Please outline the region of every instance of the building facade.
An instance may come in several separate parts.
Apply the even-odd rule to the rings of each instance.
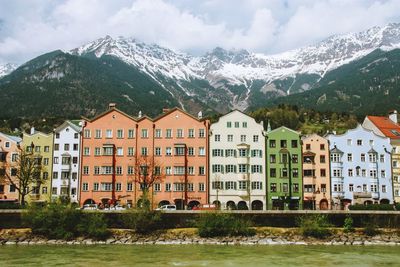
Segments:
[[[303,155],[302,159],[303,163],[303,179],[304,209],[323,210],[330,209],[331,203],[330,171],[329,143],[328,140],[316,134],[312,134],[302,138],[302,143]]]
[[[52,183],[51,195],[53,200],[61,197],[66,199],[73,203],[78,203],[79,191],[80,169],[80,164],[81,126],[79,125],[80,121],[70,121],[68,120],[54,130],[54,145]]]
[[[243,209],[262,210],[266,209],[267,204],[266,193],[265,152],[265,138],[263,125],[258,123],[251,117],[237,110],[235,110],[219,118],[218,122],[212,124],[210,128],[210,202],[219,206],[223,209]]]
[[[37,131],[32,127],[30,134],[24,133],[23,136],[22,146],[25,151],[33,153],[34,156],[38,162],[41,162],[42,168],[41,175],[43,182],[41,185],[33,184],[28,188],[31,192],[26,200],[29,202],[42,201],[47,201],[47,202],[51,200],[51,192],[50,192],[52,180],[53,153],[53,133],[47,134]]]
[[[379,136],[358,124],[357,128],[349,130],[345,133],[341,135],[335,135],[331,134],[327,136],[330,146],[331,178],[331,182],[333,205],[333,209],[347,208],[348,205],[353,204],[388,203],[393,203],[391,161],[391,156],[390,152],[392,149],[389,138]]]
[[[267,191],[267,209],[303,209],[303,199],[302,158],[302,149],[300,135],[299,133],[286,127],[282,126],[271,131],[267,131],[266,138],[267,147],[266,152],[267,180],[268,184]]]
[[[400,201],[400,127],[398,123],[398,116],[397,111],[392,111],[388,117],[380,116],[367,116],[364,120],[362,126],[367,129],[371,130],[378,135],[389,138],[392,146],[391,156],[392,162],[392,170],[393,192],[394,199],[398,204]]]
[[[15,136],[11,136],[6,134],[0,133],[0,199],[13,199],[18,200],[19,196],[18,192],[12,184],[7,177],[10,177],[15,184],[19,181],[12,179],[15,178],[17,164],[17,158],[19,154],[20,144],[22,140],[21,138]]]

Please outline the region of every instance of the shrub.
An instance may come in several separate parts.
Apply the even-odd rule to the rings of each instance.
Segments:
[[[201,215],[197,223],[198,231],[199,235],[202,237],[230,236],[250,236],[255,234],[255,230],[251,228],[251,223],[250,221],[232,214],[211,213],[207,213]]]
[[[23,215],[23,223],[32,229],[32,234],[41,235],[51,239],[62,239],[69,240],[79,236],[82,236],[97,239],[105,238],[108,234],[107,225],[105,220],[102,214],[85,214],[80,210],[75,209],[68,205],[52,203],[44,207],[33,205],[29,208],[27,213]]]
[[[391,204],[372,204],[368,205],[358,204],[354,204],[356,205],[351,205],[349,206],[349,210],[394,210],[393,205]]]
[[[353,220],[351,216],[347,215],[344,221],[343,229],[345,233],[354,232]]]
[[[331,231],[328,227],[332,226],[329,223],[326,215],[316,214],[318,215],[307,215],[303,216],[298,219],[298,224],[300,228],[300,230],[303,236],[319,238],[322,239],[327,237],[331,235]]]
[[[0,209],[20,209],[23,207],[19,204],[21,203],[15,202],[0,202]]]
[[[377,226],[378,225],[377,222],[376,217],[370,216],[369,215],[368,221],[367,219],[364,225],[364,230],[363,230],[365,235],[370,236],[374,236],[380,233],[380,232]]]
[[[137,211],[133,211],[123,214],[123,219],[125,227],[130,229],[134,229],[136,233],[143,234],[148,234],[154,231],[158,230],[162,228],[161,219],[161,213],[154,211],[141,210]]]

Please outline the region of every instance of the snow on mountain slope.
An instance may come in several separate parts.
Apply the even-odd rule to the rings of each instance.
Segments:
[[[98,57],[105,55],[114,56],[131,65],[135,66],[164,86],[165,79],[176,83],[176,88],[189,96],[196,96],[196,92],[182,85],[181,81],[190,82],[195,79],[205,80],[213,87],[229,98],[230,108],[246,109],[251,99],[251,93],[253,81],[263,81],[266,87],[276,81],[289,77],[293,80],[289,88],[272,89],[281,90],[280,95],[290,94],[298,74],[315,74],[321,78],[328,72],[352,61],[360,58],[379,48],[386,50],[400,48],[400,23],[393,23],[382,27],[374,27],[363,32],[332,36],[316,44],[274,55],[267,55],[240,50],[227,51],[221,48],[217,48],[201,57],[197,57],[175,51],[152,44],[141,43],[132,38],[125,38],[121,37],[114,39],[109,36],[99,39],[69,52],[76,55],[88,55],[92,54]],[[300,89],[313,87],[308,84],[302,84]],[[244,86],[246,90],[237,91],[236,86]],[[267,94],[270,90],[261,89],[262,93]]]
[[[7,75],[17,68],[17,65],[9,63],[5,64],[0,64],[0,78],[6,75]]]

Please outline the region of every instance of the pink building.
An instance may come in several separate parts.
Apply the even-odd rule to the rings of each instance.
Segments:
[[[178,208],[208,203],[208,182],[207,178],[208,160],[208,137],[209,121],[196,118],[177,108],[170,110],[164,110],[163,114],[154,119],[140,115],[136,118],[132,117],[115,108],[114,104],[110,104],[109,109],[104,113],[90,120],[85,118],[82,142],[82,159],[81,204],[94,203],[102,203],[106,205],[114,200],[122,204],[140,205],[143,183],[138,179],[141,165],[155,165],[155,172],[159,172],[162,178],[154,183],[149,190],[149,199],[153,208],[167,204],[176,204]]]

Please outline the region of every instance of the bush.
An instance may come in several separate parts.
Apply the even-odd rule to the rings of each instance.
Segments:
[[[136,233],[143,234],[148,234],[154,231],[158,230],[162,228],[161,219],[161,213],[154,211],[141,210],[137,211],[133,211],[123,214],[123,219],[125,227],[130,229],[134,229]]]
[[[327,237],[331,235],[331,231],[327,228],[332,226],[329,223],[326,215],[317,214],[317,215],[308,215],[303,216],[298,219],[298,224],[300,228],[300,230],[303,236],[309,237],[313,237],[322,239]]]
[[[251,222],[243,218],[238,217],[233,214],[209,213],[201,215],[199,219],[197,224],[199,236],[204,237],[229,236],[250,236],[255,234],[255,230],[251,228]]]
[[[21,203],[15,202],[0,202],[0,209],[20,209],[23,207],[19,204]]]
[[[350,215],[346,216],[345,220],[344,221],[343,229],[345,233],[354,232],[353,220]]]
[[[390,210],[394,210],[394,208],[392,204],[372,204],[368,205],[358,204],[354,204],[356,205],[351,205],[349,206],[349,210]]]
[[[45,236],[50,239],[62,239],[69,240],[81,236],[97,239],[105,238],[109,234],[105,220],[102,214],[85,214],[81,211],[66,205],[52,203],[44,207],[33,205],[29,208],[27,213],[23,215],[23,223],[32,229],[33,234]]]

